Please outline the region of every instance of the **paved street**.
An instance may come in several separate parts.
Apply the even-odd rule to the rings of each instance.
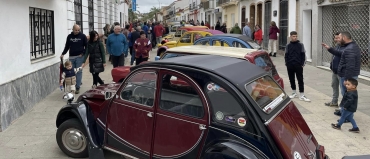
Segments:
[[[333,114],[334,108],[324,106],[324,102],[330,101],[331,91],[331,85],[330,87],[331,75],[328,71],[307,65],[304,70],[306,96],[313,101],[308,103],[294,99],[299,109],[305,118],[319,143],[326,147],[326,153],[333,159],[339,159],[345,155],[353,155],[370,154],[370,126],[367,121],[370,121],[370,108],[368,103],[370,103],[370,86],[359,84],[359,103],[358,112],[355,113],[355,119],[362,133],[357,134],[351,133],[346,130],[351,128],[351,124],[344,124],[341,131],[332,129],[330,123],[336,122],[338,117]],[[56,90],[26,113],[20,118],[13,122],[11,126],[0,134],[0,159],[43,158],[68,158],[59,148],[56,142],[55,135],[56,131],[55,120],[58,111],[65,103],[62,99],[62,93],[57,87]],[[291,93],[289,82],[287,78],[287,72],[285,68],[282,56],[278,56],[277,58],[273,58],[274,62],[278,69],[279,74],[283,77],[287,93]],[[83,77],[83,84],[81,90],[83,92],[91,88],[92,76],[88,71],[88,67],[85,67]],[[112,65],[108,64],[105,72],[101,73],[101,77],[107,83],[112,81],[111,74]],[[122,158],[119,156],[111,153],[107,153],[108,158]],[[150,58],[154,60],[154,50]]]

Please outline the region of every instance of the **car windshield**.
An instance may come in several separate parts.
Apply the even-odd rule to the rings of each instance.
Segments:
[[[245,85],[246,90],[253,99],[264,112],[268,114],[278,106],[283,100],[287,98],[286,94],[284,92],[274,80],[269,76],[265,76],[260,78],[259,78],[252,82]]]

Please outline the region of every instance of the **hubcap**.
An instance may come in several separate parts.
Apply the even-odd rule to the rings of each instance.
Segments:
[[[83,151],[86,147],[86,140],[85,135],[79,130],[74,128],[70,128],[66,130],[65,130],[62,135],[62,140],[63,144],[67,150],[68,150],[74,153],[79,153]]]

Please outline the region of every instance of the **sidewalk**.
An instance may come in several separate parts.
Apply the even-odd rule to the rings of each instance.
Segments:
[[[313,101],[309,103],[294,99],[295,103],[310,127],[319,143],[326,147],[326,153],[333,159],[339,159],[346,155],[355,155],[370,154],[370,126],[367,121],[370,121],[370,109],[367,103],[370,103],[370,86],[359,84],[359,110],[355,114],[355,119],[361,131],[358,135],[347,131],[352,126],[348,122],[342,126],[342,130],[335,130],[331,128],[330,124],[335,123],[338,117],[333,114],[334,108],[330,107],[326,107],[323,103],[331,99],[331,88],[330,84],[331,78],[330,72],[308,65],[304,67],[305,85],[305,94]],[[68,158],[59,148],[56,142],[55,136],[56,132],[55,119],[59,109],[66,103],[62,99],[62,93],[57,87],[56,90],[39,103],[31,110],[15,121],[4,131],[0,133],[0,159],[43,158],[47,159],[54,158]],[[279,56],[273,59],[279,73],[284,80],[286,92],[291,93],[289,81],[287,77],[287,73],[282,56]],[[83,84],[80,92],[84,92],[91,88],[92,82],[92,78],[87,66],[83,71]],[[101,78],[107,83],[112,82],[111,72],[112,66],[109,62],[104,72],[100,74]],[[122,158],[112,153],[106,153],[107,159]],[[154,58],[155,49],[150,57]],[[127,58],[125,65],[129,64]]]

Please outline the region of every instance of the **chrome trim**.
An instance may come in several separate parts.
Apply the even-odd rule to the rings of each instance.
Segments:
[[[166,115],[159,113],[156,114],[159,115],[171,118],[183,121],[188,122],[194,124],[198,124],[198,125],[201,123],[198,123],[186,120],[174,117]],[[198,120],[199,120],[199,119],[198,118]]]
[[[275,116],[278,116],[287,106],[287,105],[291,103],[292,102],[289,98],[289,101],[279,110],[278,111],[278,112],[274,114],[271,118],[264,123],[266,126],[274,119],[277,117]]]
[[[140,159],[135,157],[134,157],[125,153],[123,153],[119,151],[118,151],[106,146],[102,146],[104,147],[102,148],[112,152],[122,155],[126,157],[129,157],[133,159]]]
[[[138,108],[124,104],[117,102],[113,101],[113,103],[127,107],[135,109],[146,112],[152,112],[150,111],[149,111]]]
[[[138,152],[145,154],[146,155],[150,154],[149,153],[149,152],[143,150],[133,145],[120,137],[111,130],[108,128],[108,132],[112,134],[113,135],[115,135],[111,137],[115,138],[118,142],[121,142],[121,143],[127,146],[126,144],[128,144],[128,145],[133,147],[138,150],[140,151]],[[121,141],[126,142],[124,143],[123,143]],[[143,152],[139,152],[141,151],[143,151]],[[146,153],[143,153],[144,151]]]
[[[261,153],[259,154],[263,156],[267,159],[268,159],[270,158],[263,153],[263,152],[247,141],[241,138],[240,137],[233,134],[224,130],[219,129],[211,126],[208,126],[211,128],[216,130],[221,131],[223,132],[231,135],[249,144],[250,145],[248,145],[241,143],[242,144],[248,147],[253,149],[254,150],[259,152],[257,153]]]
[[[97,121],[103,126],[104,126],[105,129],[106,125],[98,118],[97,117]]]

